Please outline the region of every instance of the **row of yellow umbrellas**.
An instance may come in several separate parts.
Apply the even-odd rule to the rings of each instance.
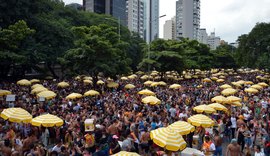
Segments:
[[[62,126],[63,124],[63,120],[58,117],[54,115],[48,114],[41,115],[37,117],[34,118],[33,119],[31,114],[25,110],[21,108],[7,108],[9,109],[4,109],[1,113],[1,115],[0,115],[3,119],[8,120],[11,122],[21,123],[30,123],[34,126],[42,126],[47,127]]]

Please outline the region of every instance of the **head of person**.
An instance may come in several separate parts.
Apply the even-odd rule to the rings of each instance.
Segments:
[[[231,141],[231,144],[236,145],[237,143],[237,139],[233,138]]]
[[[209,136],[205,136],[205,141],[208,142],[210,141],[210,137]]]
[[[258,145],[256,145],[255,148],[255,152],[260,153],[261,151],[261,147]]]

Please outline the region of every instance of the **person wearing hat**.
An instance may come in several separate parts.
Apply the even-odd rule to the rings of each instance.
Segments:
[[[226,155],[227,156],[241,156],[242,155],[241,150],[241,148],[238,144],[236,139],[234,139],[236,138],[232,139],[230,144],[227,146]]]

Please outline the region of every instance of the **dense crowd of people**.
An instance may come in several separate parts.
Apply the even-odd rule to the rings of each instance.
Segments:
[[[210,104],[212,98],[220,94],[221,90],[219,86],[225,83],[216,83],[215,81],[206,84],[199,79],[190,79],[178,81],[170,80],[166,81],[168,85],[164,86],[153,87],[145,86],[139,76],[136,79],[124,80],[118,79],[119,87],[115,88],[109,88],[104,85],[86,85],[80,80],[65,80],[71,85],[65,88],[57,87],[58,80],[43,80],[39,83],[58,94],[55,98],[46,100],[41,102],[35,94],[31,94],[31,86],[20,86],[15,82],[1,81],[0,88],[11,91],[16,97],[16,101],[12,102],[6,102],[5,96],[0,97],[0,104],[1,112],[4,108],[13,107],[22,107],[35,117],[45,113],[49,113],[58,116],[64,120],[64,124],[60,127],[36,127],[31,125],[31,123],[26,124],[22,123],[14,123],[0,119],[0,136],[1,140],[0,151],[1,155],[6,156],[14,156],[18,155],[31,156],[41,156],[45,155],[56,156],[87,156],[91,155],[96,156],[102,156],[111,155],[121,151],[126,151],[135,152],[141,155],[177,155],[179,152],[170,152],[154,144],[150,137],[150,131],[161,127],[165,127],[179,120],[186,121],[189,117],[197,113],[191,109],[195,106],[202,104]],[[229,110],[229,112],[220,112],[208,115],[217,123],[213,128],[196,127],[195,131],[183,137],[187,143],[187,147],[196,148],[202,151],[207,155],[220,155],[224,154],[232,156],[241,155],[270,156],[269,121],[270,87],[266,87],[257,94],[249,94],[243,91],[247,85],[243,85],[234,96],[242,98],[243,107],[234,107],[229,105],[225,105]],[[145,96],[137,94],[139,90],[147,88],[156,93],[156,97],[163,101],[158,105],[152,105],[142,104],[141,99]],[[258,73],[252,74],[239,74],[237,79],[235,75],[230,75],[226,76],[225,82],[229,84],[234,81],[243,80],[257,83],[262,81],[256,78]],[[64,97],[73,92],[82,94],[91,89],[99,91],[101,95],[95,96],[89,96],[72,100],[68,100]],[[85,119],[94,119],[95,130],[85,131],[84,123]],[[168,84],[177,83],[181,84],[181,89],[169,89]],[[135,89],[125,89],[124,87],[128,82],[135,85]],[[194,136],[198,137],[196,140]]]

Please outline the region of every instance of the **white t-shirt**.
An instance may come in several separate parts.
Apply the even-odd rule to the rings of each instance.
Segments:
[[[244,119],[247,120],[249,119],[250,115],[247,113],[242,114],[244,115]]]
[[[237,122],[235,117],[231,117],[231,124],[232,122],[231,128],[236,128],[237,126],[236,127],[237,123],[236,125]]]
[[[210,147],[210,151],[215,151],[216,149],[214,143],[211,143]]]
[[[56,144],[52,149],[52,151],[57,151],[55,152],[60,153],[61,151],[61,147],[63,146],[58,147]]]
[[[259,153],[257,152],[256,151],[254,156],[264,156],[266,155],[262,152]]]

